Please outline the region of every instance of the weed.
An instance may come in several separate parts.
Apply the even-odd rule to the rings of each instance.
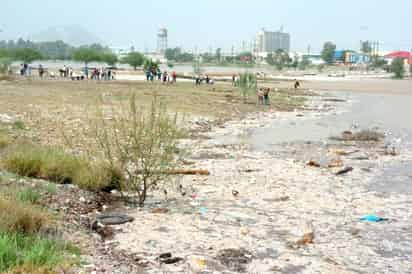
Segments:
[[[0,196],[0,219],[2,220],[0,223],[0,232],[17,233],[36,233],[42,230],[47,228],[52,222],[49,216],[44,212],[37,208],[32,206],[28,206],[20,202],[16,199],[8,198],[3,197],[5,196]]]
[[[25,129],[25,125],[23,121],[17,120],[19,121],[15,121],[13,124],[13,127],[14,129],[23,130]]]
[[[70,253],[75,250],[70,248],[68,249],[66,245],[60,242],[47,239],[43,239],[35,235],[27,235],[16,233],[0,233],[0,272],[2,273],[6,271],[9,273],[56,273],[52,270],[65,262],[65,254]]]
[[[41,197],[41,194],[36,190],[32,188],[26,188],[21,190],[16,193],[16,198],[20,201],[26,203],[37,204]]]

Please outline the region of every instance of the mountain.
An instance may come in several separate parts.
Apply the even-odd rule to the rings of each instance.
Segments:
[[[51,27],[43,31],[33,35],[30,38],[30,40],[38,42],[45,41],[54,41],[61,40],[73,46],[89,45],[95,43],[102,43],[102,40],[93,34],[83,28],[79,26],[54,26],[56,27]]]

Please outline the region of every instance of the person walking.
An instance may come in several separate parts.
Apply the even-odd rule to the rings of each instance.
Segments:
[[[44,73],[44,69],[42,65],[40,64],[38,69],[39,73],[39,76],[42,80]]]
[[[176,83],[177,81],[177,75],[175,71],[173,71],[172,74],[172,83]]]
[[[262,88],[260,88],[258,89],[256,95],[257,93],[258,100],[257,104],[262,105],[263,105],[264,101],[264,93]]]
[[[168,75],[167,71],[164,71],[163,74],[163,84],[167,84],[168,80]]]
[[[263,93],[263,100],[265,105],[269,105],[270,104],[269,99],[270,88],[264,88]]]

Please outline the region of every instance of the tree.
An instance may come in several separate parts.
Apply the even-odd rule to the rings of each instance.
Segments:
[[[101,55],[99,51],[95,49],[86,47],[82,47],[74,51],[73,55],[73,59],[80,62],[84,62],[86,67],[91,62],[97,62],[101,61]]]
[[[332,64],[334,61],[335,56],[336,46],[334,43],[330,42],[326,42],[323,47],[323,49],[321,55],[322,59],[328,64]]]
[[[251,63],[253,59],[253,56],[251,52],[245,51],[243,52],[242,52],[238,55],[236,57],[237,60],[240,61],[248,63]]]
[[[299,62],[298,67],[301,70],[306,70],[309,65],[311,65],[311,62],[308,56],[303,56],[301,61]]]
[[[136,68],[142,66],[145,60],[145,58],[142,53],[136,52],[130,52],[122,59],[122,63],[128,64],[136,70],[138,69]]]
[[[239,78],[238,78],[236,86],[238,87],[240,91],[244,101],[244,103],[246,103],[249,96],[252,92],[256,91],[257,87],[257,79],[255,75],[255,74],[247,72],[240,74]]]
[[[181,52],[180,48],[169,48],[165,50],[165,58],[170,61],[175,61],[177,60],[177,56],[181,54]]]
[[[15,60],[22,61],[25,63],[29,64],[36,60],[40,60],[44,58],[43,57],[41,53],[37,50],[35,49],[26,48],[23,48],[19,49],[15,49],[13,52],[13,59]]]
[[[170,115],[164,105],[156,100],[156,96],[154,97],[148,113],[139,112],[135,93],[129,97],[129,106],[122,112],[117,112],[113,109],[109,116],[113,118],[109,123],[103,113],[103,109],[99,109],[98,114],[98,121],[93,128],[93,135],[96,141],[98,151],[102,151],[105,162],[114,170],[120,169],[125,175],[125,180],[121,187],[122,192],[133,194],[137,194],[138,201],[139,206],[143,207],[148,193],[152,190],[161,186],[166,186],[176,167],[182,150],[178,148],[179,140],[185,134],[178,128],[177,121],[177,116]]]
[[[116,55],[112,53],[103,53],[101,56],[101,61],[105,62],[106,63],[110,66],[114,66],[118,61],[118,59],[117,55]]]
[[[405,70],[404,59],[400,58],[395,58],[392,62],[390,69],[393,74],[394,72],[394,78],[399,79],[403,79],[405,75]]]
[[[159,63],[155,61],[154,61],[151,59],[146,59],[144,62],[143,68],[144,66],[144,71],[157,71],[159,67]]]
[[[269,65],[276,66],[276,67],[278,70],[282,70],[284,66],[288,65],[289,64],[291,60],[288,54],[288,53],[281,49],[278,49],[275,53],[275,54],[270,53],[266,58],[266,60]]]

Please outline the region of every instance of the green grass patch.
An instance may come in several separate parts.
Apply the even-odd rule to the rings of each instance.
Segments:
[[[35,189],[30,187],[29,187],[21,190],[16,193],[16,198],[20,201],[26,203],[37,204],[41,198],[41,193]]]
[[[63,264],[67,264],[67,255],[71,254],[78,255],[77,251],[72,246],[53,240],[45,239],[38,236],[20,234],[18,233],[0,233],[0,272],[3,273],[7,271],[10,273],[33,273],[54,273],[53,269]]]
[[[9,148],[2,162],[5,169],[21,176],[44,179],[50,181],[61,184],[67,184],[72,183],[77,185],[82,188],[90,190],[118,189],[123,179],[122,172],[111,168],[107,165],[99,163],[92,163],[86,159],[69,154],[60,149],[55,148],[43,147],[27,143],[23,143]]]

